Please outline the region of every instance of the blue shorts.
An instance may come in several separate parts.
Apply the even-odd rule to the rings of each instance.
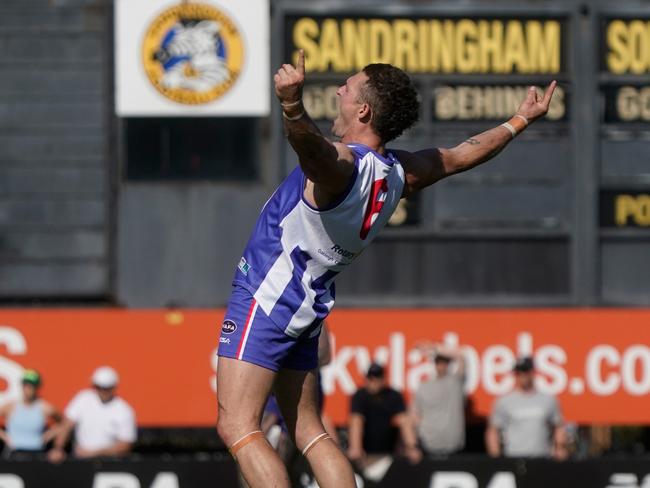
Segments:
[[[318,364],[318,335],[312,338],[306,337],[294,338],[284,333],[263,311],[249,291],[239,285],[234,285],[222,326],[217,355],[246,361],[277,372],[281,369],[310,370],[317,368]]]

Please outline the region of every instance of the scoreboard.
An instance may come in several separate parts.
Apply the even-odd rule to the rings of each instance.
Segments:
[[[647,10],[639,12],[616,9],[603,11],[599,16],[600,50],[598,77],[602,106],[599,128],[599,152],[600,158],[599,191],[601,288],[601,298],[605,303],[648,304],[650,295],[650,14]]]
[[[345,79],[371,62],[392,63],[411,74],[422,102],[419,124],[388,147],[416,150],[433,146],[451,147],[510,118],[532,84],[542,89],[555,78],[559,83],[547,117],[535,123],[493,160],[471,171],[443,180],[410,201],[402,201],[388,228],[360,258],[353,273],[340,276],[338,302],[355,305],[555,305],[650,304],[650,95],[650,21],[632,10],[624,16],[574,2],[537,2],[519,4],[500,2],[407,6],[376,2],[370,7],[313,2],[306,6],[291,2],[276,3],[276,22],[283,36],[274,65],[295,60],[299,49],[306,51],[305,106],[326,136],[337,113],[336,90]],[[275,135],[285,175],[298,161],[279,129]]]

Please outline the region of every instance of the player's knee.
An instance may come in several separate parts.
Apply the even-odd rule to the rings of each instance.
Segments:
[[[218,434],[227,446],[231,445],[232,443],[236,441],[236,435],[237,437],[236,429],[237,427],[235,423],[229,419],[227,415],[220,413],[218,418],[216,427]]]
[[[297,447],[302,450],[310,444],[314,439],[326,431],[325,430],[320,421],[310,423],[310,424],[297,427],[295,433],[295,438],[294,440]]]
[[[220,411],[217,423],[217,432],[227,446],[231,445],[244,435],[260,428],[258,424],[253,419],[246,420],[237,415],[233,415]]]

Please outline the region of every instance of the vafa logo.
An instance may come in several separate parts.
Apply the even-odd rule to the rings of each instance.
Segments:
[[[235,322],[229,319],[227,319],[223,322],[222,327],[222,332],[225,334],[231,334],[235,332],[237,330],[237,326]]]

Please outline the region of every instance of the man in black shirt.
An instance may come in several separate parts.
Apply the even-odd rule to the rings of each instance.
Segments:
[[[403,397],[399,392],[387,386],[384,376],[384,368],[380,365],[375,363],[370,366],[367,373],[367,379],[365,387],[359,388],[352,398],[349,429],[349,440],[348,457],[363,467],[373,462],[377,457],[395,452],[399,435],[401,435],[404,446],[404,454],[413,462],[418,462],[421,458],[421,453],[417,445],[417,438],[412,424],[407,414]]]

